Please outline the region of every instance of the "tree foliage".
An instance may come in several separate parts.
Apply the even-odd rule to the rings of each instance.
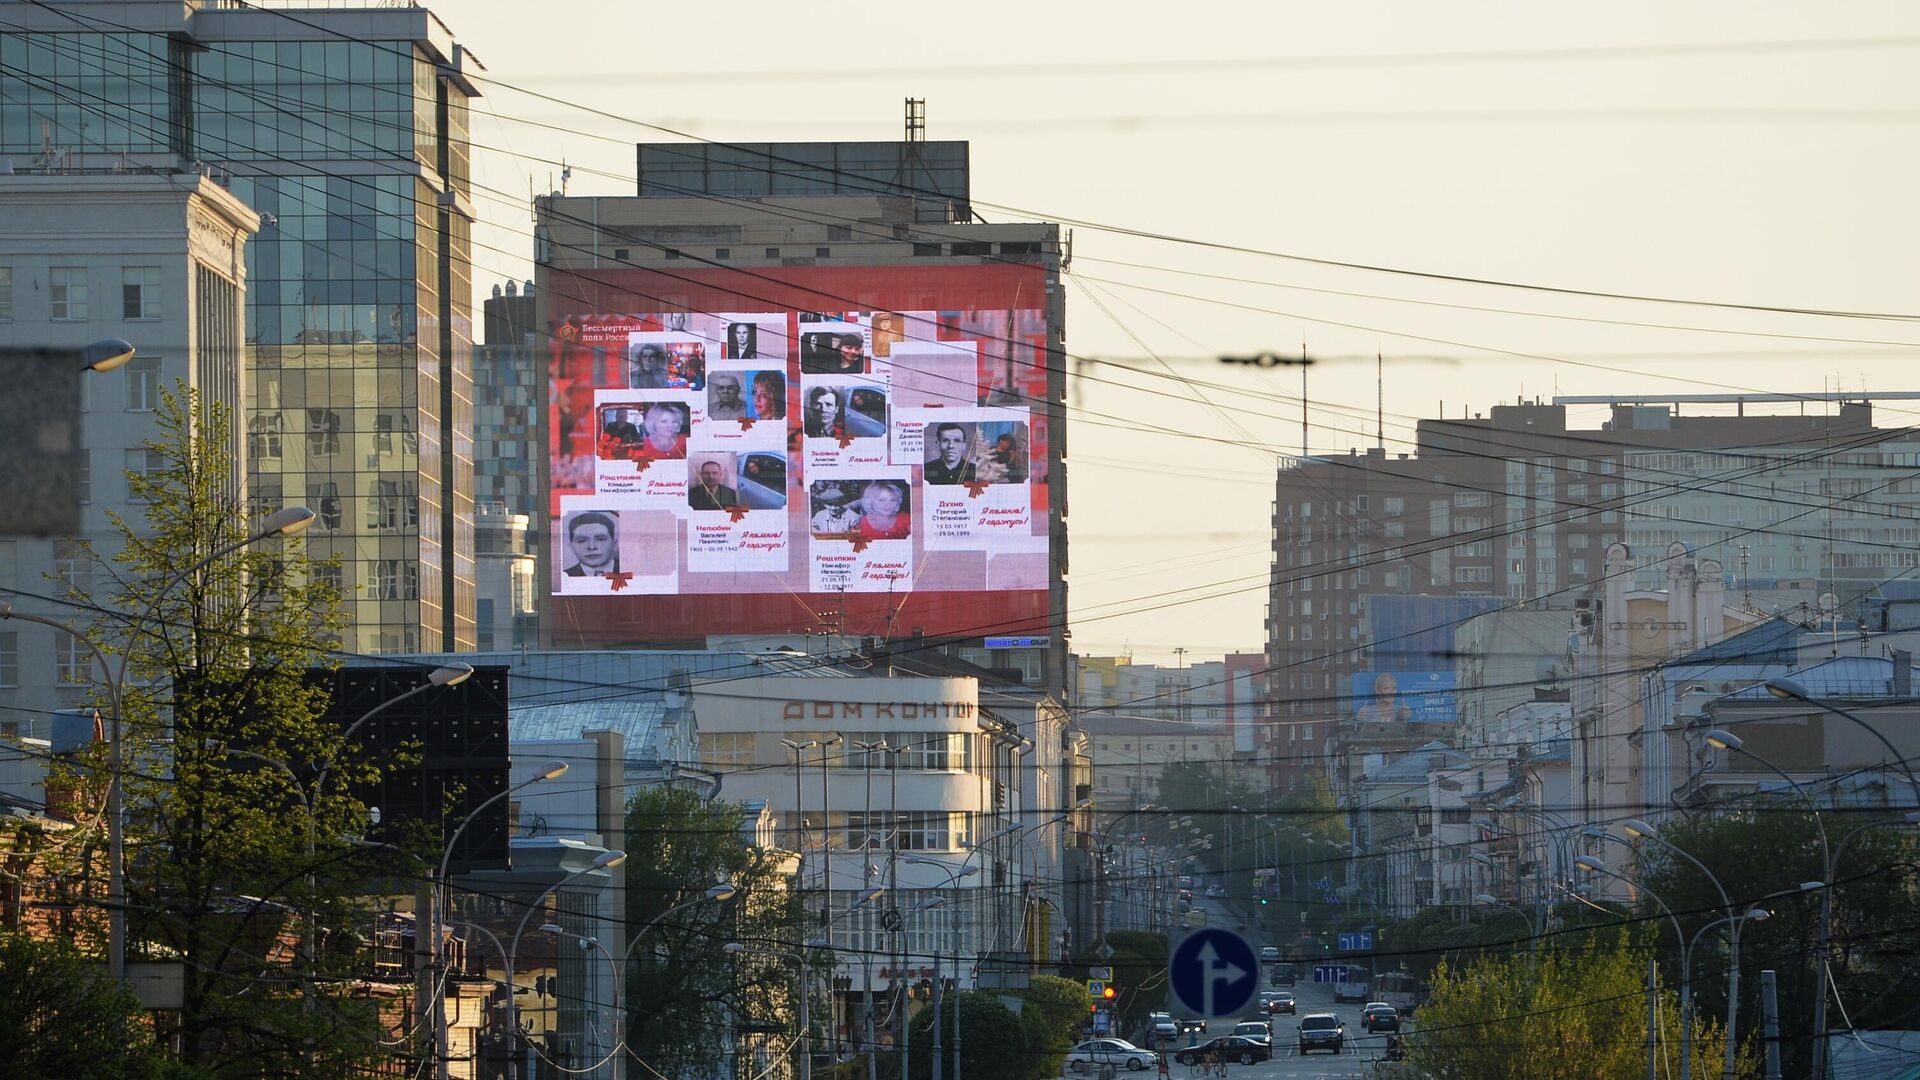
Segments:
[[[1029,1050],[1028,1030],[1023,1020],[999,1000],[999,994],[986,991],[961,991],[943,996],[941,1005],[943,1077],[954,1076],[956,1014],[960,1028],[959,1064],[964,1077],[1021,1079],[1035,1075],[1036,1060]],[[929,1006],[915,1014],[909,1024],[909,1073],[912,1080],[930,1080],[932,1073],[932,1027],[935,1010]],[[892,1059],[895,1055],[885,1054],[882,1062]]]
[[[308,557],[299,538],[276,538],[241,547],[260,524],[235,485],[228,410],[184,388],[163,394],[156,416],[160,435],[145,445],[159,468],[126,474],[131,502],[145,509],[136,521],[109,514],[116,533],[104,583],[77,627],[126,666],[122,708],[130,955],[179,960],[185,969],[185,1008],[160,1016],[160,1037],[178,1046],[182,1060],[218,1076],[344,1076],[379,1056],[380,1030],[370,1006],[342,989],[354,962],[351,928],[362,920],[361,881],[343,871],[357,854],[348,838],[368,831],[369,813],[348,791],[379,773],[324,720],[328,690],[306,674],[332,665],[328,650],[343,623],[337,590]],[[106,748],[97,746],[79,771],[98,780]],[[201,567],[208,555],[239,547]]]
[[[1442,964],[1434,973],[1432,998],[1420,1009],[1417,1024],[1404,1039],[1411,1065],[1437,1080],[1636,1080],[1646,1074],[1647,998],[1646,987],[1648,951],[1623,932],[1609,945],[1590,942],[1577,948],[1483,956],[1461,970]],[[1724,1046],[1720,1029],[1712,1020],[1696,1016],[1692,1040],[1693,1074],[1701,1077],[1718,1071]],[[1667,1075],[1677,1075],[1680,1040],[1677,995],[1663,987],[1659,996],[1659,1043]],[[1744,1053],[1738,1060],[1737,1076],[1757,1076],[1755,1063]]]
[[[709,802],[685,788],[657,788],[638,793],[627,806],[626,948],[642,933],[626,990],[628,1043],[640,1060],[667,1076],[715,1075],[727,1066],[727,1030],[737,1020],[793,1026],[797,961],[792,956],[808,937],[798,894],[788,891],[780,856],[752,845],[742,831],[742,811],[737,805]],[[722,880],[732,882],[737,893],[725,902],[698,903],[664,914]],[[730,941],[748,946],[737,958],[724,950]],[[824,1017],[813,1017],[817,1028],[824,1028]]]
[[[22,1077],[93,1077],[102,1080],[158,1080],[163,1074],[163,1057],[143,1019],[138,1002],[124,986],[101,978],[99,965],[69,944],[37,940],[19,933],[0,933],[0,1060],[6,1061],[6,1075]]]

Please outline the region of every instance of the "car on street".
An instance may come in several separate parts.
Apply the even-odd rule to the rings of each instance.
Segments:
[[[1290,987],[1296,985],[1297,977],[1294,967],[1290,964],[1281,964],[1270,969],[1269,976],[1269,985],[1275,987],[1286,986]]]
[[[1206,1034],[1207,1030],[1207,1023],[1205,1019],[1189,1018],[1184,1018],[1177,1021],[1177,1034],[1183,1035],[1190,1033]]]
[[[1117,1069],[1139,1072],[1152,1069],[1158,1064],[1158,1055],[1153,1051],[1138,1047],[1122,1039],[1105,1038],[1085,1041],[1076,1045],[1067,1055],[1065,1064],[1068,1070],[1077,1073],[1095,1073],[1104,1065],[1111,1064]]]
[[[1401,1021],[1397,1010],[1389,1005],[1374,1003],[1363,1009],[1361,1025],[1368,1033],[1399,1032]]]
[[[1248,1065],[1272,1059],[1272,1050],[1269,1044],[1245,1037],[1228,1035],[1217,1037],[1192,1047],[1182,1048],[1174,1053],[1175,1060],[1182,1064],[1191,1065],[1198,1064],[1217,1054],[1220,1060]]]
[[[1149,1015],[1148,1022],[1151,1033],[1155,1038],[1164,1038],[1171,1039],[1177,1037],[1179,1029],[1171,1015],[1164,1012],[1156,1012]]]
[[[1217,884],[1209,884],[1205,890],[1206,897],[1218,897],[1223,895],[1225,891],[1223,887]]]
[[[1292,1015],[1297,1013],[1297,1005],[1293,993],[1288,991],[1262,991],[1258,999],[1261,1007],[1270,1015],[1284,1013]]]
[[[1275,963],[1281,960],[1281,952],[1278,947],[1269,945],[1264,947],[1260,951],[1260,958],[1262,962],[1269,963]]]
[[[1344,1023],[1334,1013],[1314,1013],[1301,1018],[1298,1031],[1298,1052],[1303,1056],[1313,1050],[1330,1050],[1336,1054],[1343,1052],[1345,1033]]]
[[[1261,1020],[1250,1020],[1237,1023],[1230,1034],[1237,1037],[1250,1038],[1271,1045],[1272,1037],[1272,1028],[1269,1022]]]
[[[1177,886],[1184,889],[1191,888],[1193,883],[1191,876],[1182,875],[1177,878]]]

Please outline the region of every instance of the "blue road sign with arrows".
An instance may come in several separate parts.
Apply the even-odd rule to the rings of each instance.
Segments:
[[[1204,1018],[1221,1018],[1240,1015],[1252,1001],[1258,986],[1259,963],[1253,947],[1238,934],[1219,928],[1201,928],[1189,934],[1169,957],[1169,984],[1180,1004],[1193,1015]]]
[[[1372,936],[1371,932],[1342,933],[1338,935],[1338,948],[1343,952],[1366,951],[1372,951]]]

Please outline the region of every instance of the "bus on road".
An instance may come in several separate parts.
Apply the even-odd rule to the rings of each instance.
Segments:
[[[1345,964],[1345,978],[1335,982],[1334,997],[1335,1002],[1362,1002],[1378,999],[1370,998],[1371,987],[1368,970],[1356,964]]]
[[[1419,995],[1420,984],[1411,974],[1399,971],[1384,971],[1374,976],[1371,1000],[1385,1003],[1393,1007],[1403,1017],[1411,1017],[1420,1002]]]

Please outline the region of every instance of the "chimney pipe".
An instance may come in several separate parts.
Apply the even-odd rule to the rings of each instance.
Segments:
[[[1912,653],[1907,650],[1895,649],[1892,653],[1893,672],[1892,677],[1892,690],[1894,697],[1904,699],[1912,696]]]

